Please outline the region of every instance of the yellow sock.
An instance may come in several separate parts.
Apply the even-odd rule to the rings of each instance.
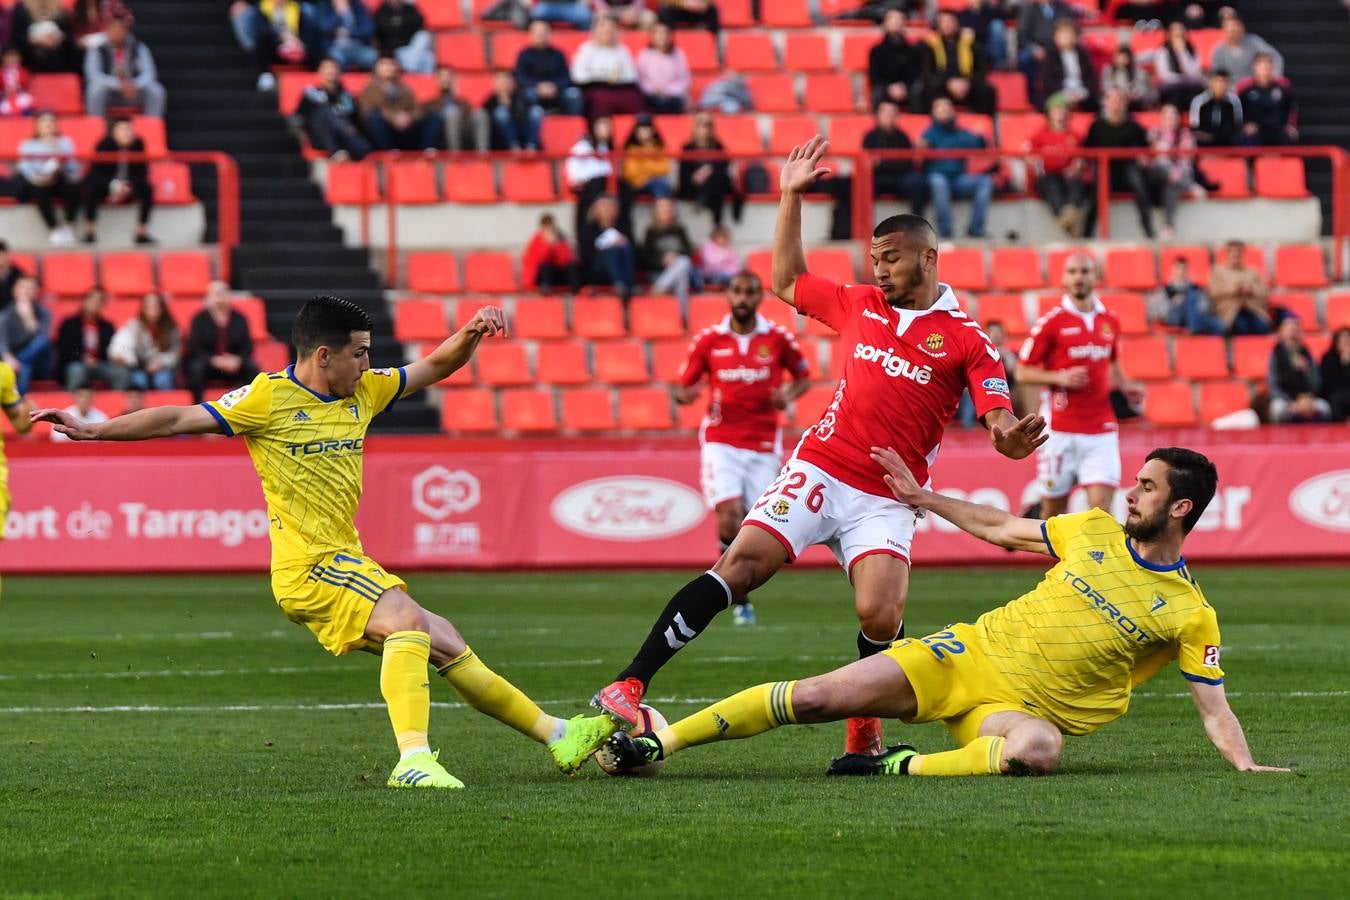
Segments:
[[[795,724],[791,703],[795,681],[760,684],[716,703],[659,731],[656,736],[662,745],[666,756],[686,747],[722,740],[749,738],[785,724]]]
[[[531,699],[513,685],[484,665],[471,648],[467,648],[462,654],[438,670],[462,698],[473,708],[490,716],[539,742],[549,742],[560,737],[564,721],[543,712]]]
[[[403,631],[391,634],[384,642],[380,679],[381,692],[388,708],[390,719],[400,751],[404,753],[420,748],[427,748],[430,709],[429,684],[427,672],[430,649],[429,634],[418,631]]]
[[[1005,741],[1003,737],[985,736],[977,738],[961,748],[940,753],[919,755],[909,759],[908,774],[914,776],[956,776],[1001,774],[1001,755]]]

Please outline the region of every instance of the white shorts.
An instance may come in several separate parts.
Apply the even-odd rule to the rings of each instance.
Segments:
[[[1038,478],[1042,497],[1061,498],[1070,494],[1075,485],[1109,485],[1113,488],[1120,486],[1121,470],[1118,435],[1115,431],[1097,434],[1051,433],[1047,441],[1038,451]]]
[[[762,528],[780,541],[792,561],[809,546],[819,544],[827,546],[850,575],[853,566],[860,558],[875,554],[888,554],[909,563],[911,546],[918,514],[916,510],[895,500],[864,492],[837,480],[813,465],[794,457],[789,459],[778,477],[761,496],[746,517],[745,524]]]
[[[703,443],[701,450],[701,483],[705,501],[710,509],[732,500],[741,500],[747,508],[755,501],[778,474],[782,466],[779,454],[760,452],[716,442]]]

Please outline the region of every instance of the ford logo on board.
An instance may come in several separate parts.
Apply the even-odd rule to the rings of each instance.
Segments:
[[[1293,489],[1289,499],[1290,508],[1297,517],[1310,524],[1329,530],[1350,532],[1350,470],[1341,470],[1322,474],[1306,480]]]
[[[701,495],[683,484],[665,479],[640,476],[599,478],[575,485],[561,492],[552,502],[550,511],[555,522],[570,531],[586,537],[618,541],[647,541],[680,534],[696,526],[704,519],[706,512]]]

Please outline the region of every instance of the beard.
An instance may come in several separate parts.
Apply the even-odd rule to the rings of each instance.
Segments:
[[[890,293],[882,292],[888,305],[897,308],[912,308],[916,302],[915,291],[923,285],[925,279],[922,271],[917,268],[906,282],[892,281],[890,287]]]
[[[1135,541],[1150,542],[1160,537],[1166,529],[1169,518],[1167,510],[1162,508],[1154,516],[1146,518],[1141,515],[1135,519],[1131,519],[1128,515],[1124,525],[1124,529],[1128,536]]]
[[[754,322],[757,314],[756,310],[740,307],[736,307],[731,310],[732,319],[737,323],[743,325],[747,325]]]

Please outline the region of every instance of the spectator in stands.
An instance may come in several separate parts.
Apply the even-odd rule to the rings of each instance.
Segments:
[[[52,322],[51,311],[40,301],[37,279],[26,275],[19,278],[14,284],[12,305],[0,313],[0,357],[16,371],[18,392],[22,395],[27,393],[33,381],[52,377],[52,358],[50,337]]]
[[[689,293],[701,289],[701,279],[693,263],[694,247],[683,224],[678,220],[678,211],[674,200],[668,197],[656,199],[652,209],[653,217],[643,239],[640,256],[642,267],[651,282],[651,293],[657,295],[674,294],[687,321]]]
[[[1040,68],[1044,61],[1054,50],[1054,26],[1057,21],[1065,19],[1073,20],[1076,14],[1073,7],[1061,0],[1030,0],[1022,5],[1018,15],[1017,26],[1019,53],[1018,64],[1026,79],[1028,95],[1035,101],[1040,78]]]
[[[104,116],[109,106],[138,108],[147,116],[163,117],[166,98],[165,88],[157,81],[157,71],[149,48],[131,33],[131,17],[129,13],[110,18],[106,30],[107,41],[86,51],[84,65],[86,111],[91,115]]]
[[[953,232],[951,199],[972,199],[973,205],[967,236],[974,238],[985,237],[985,222],[993,191],[993,179],[988,173],[969,173],[966,159],[953,158],[927,161],[923,167],[928,189],[934,205],[940,238],[949,239]],[[957,126],[955,109],[950,99],[940,96],[933,104],[932,122],[922,135],[921,146],[941,150],[976,149],[985,147],[984,137]]]
[[[1241,102],[1243,122],[1240,140],[1244,145],[1273,146],[1297,143],[1299,135],[1295,124],[1297,104],[1288,80],[1275,75],[1272,56],[1265,53],[1258,53],[1253,64],[1253,75],[1238,84],[1236,90]]]
[[[1165,44],[1154,53],[1153,58],[1161,102],[1174,104],[1180,109],[1187,109],[1194,97],[1203,91],[1205,82],[1203,66],[1189,36],[1189,31],[1182,22],[1174,22],[1168,26]]]
[[[77,71],[79,46],[69,37],[71,21],[60,0],[22,0],[12,7],[10,26],[10,41],[21,53],[25,67],[32,72],[48,72]]]
[[[649,31],[658,21],[657,16],[649,9],[645,0],[593,0],[597,12],[609,15],[623,28]]]
[[[624,143],[621,177],[626,188],[632,195],[659,198],[671,197],[673,190],[672,180],[673,164],[665,149],[665,144],[650,115],[644,113],[637,116],[633,129]]]
[[[422,114],[438,119],[443,123],[446,149],[456,152],[467,150],[487,151],[491,143],[491,124],[487,115],[483,110],[476,110],[458,94],[455,73],[446,66],[437,70],[438,96],[423,106]]]
[[[913,88],[919,78],[922,66],[921,54],[909,42],[905,33],[906,15],[898,8],[887,9],[882,20],[882,39],[869,50],[868,75],[871,104],[874,109],[883,101],[890,101],[903,109],[911,106]]]
[[[433,35],[425,27],[425,20],[412,0],[384,0],[374,13],[374,43],[380,55],[395,57],[406,73],[430,74],[436,70],[436,59]]]
[[[91,387],[83,386],[73,390],[73,403],[63,411],[76,418],[81,425],[97,425],[108,421],[108,415],[94,405],[95,393]],[[72,441],[70,437],[53,429],[49,434],[50,441],[59,443]]]
[[[517,89],[512,73],[506,70],[498,70],[493,77],[493,90],[485,102],[483,109],[492,123],[492,150],[538,150],[543,113],[541,108],[530,104],[523,92]]]
[[[313,10],[297,0],[259,0],[256,4],[242,0],[236,0],[231,9],[231,20],[236,37],[242,48],[253,56],[258,75],[257,90],[272,91],[276,89],[276,80],[270,68],[278,62],[293,65],[304,62],[309,52],[300,35],[313,31]]]
[[[1145,148],[1149,146],[1147,132],[1129,115],[1128,98],[1122,91],[1109,91],[1103,98],[1101,113],[1091,126],[1083,143],[1083,147],[1120,148]],[[1114,159],[1109,162],[1108,173],[1111,191],[1119,193],[1128,192],[1132,194],[1139,215],[1141,229],[1148,238],[1154,237],[1151,214],[1151,200],[1147,178],[1139,161],[1135,159]],[[1095,217],[1091,208],[1086,215],[1086,233],[1091,235],[1095,228]]]
[[[1269,334],[1272,328],[1268,287],[1261,273],[1246,264],[1244,242],[1235,240],[1225,243],[1222,261],[1213,265],[1209,288],[1214,314],[1222,323],[1228,335],[1254,335]]]
[[[572,83],[566,58],[562,52],[551,43],[551,27],[546,20],[535,19],[530,22],[528,33],[530,43],[517,56],[514,67],[515,80],[532,104],[542,109],[546,114],[559,113],[570,115],[581,115],[583,108],[583,95]]]
[[[17,190],[19,202],[34,202],[50,232],[50,242],[56,246],[70,246],[76,242],[70,224],[62,224],[56,213],[56,202],[61,201],[66,223],[74,223],[79,209],[81,166],[74,158],[75,148],[70,138],[61,134],[59,121],[54,114],[47,112],[39,115],[34,121],[34,136],[23,141],[19,148]]]
[[[753,110],[753,101],[746,81],[742,73],[732,70],[728,70],[707,85],[699,99],[699,108],[705,110],[715,110],[725,115],[734,115]]]
[[[145,143],[136,133],[130,119],[120,118],[111,121],[106,134],[95,147],[95,153],[116,155],[116,161],[92,163],[85,186],[85,212],[86,222],[85,243],[97,243],[96,229],[100,203],[120,204],[133,200],[138,204],[138,215],[134,241],[142,245],[156,243],[148,231],[148,223],[154,204],[154,193],[148,177],[149,167],[145,160],[130,158],[145,153]]]
[[[1088,168],[1084,159],[1074,153],[1082,144],[1082,138],[1070,128],[1070,108],[1068,103],[1056,97],[1047,100],[1045,125],[1028,140],[1025,150],[1032,154],[1030,162],[1035,174],[1034,188],[1037,194],[1045,200],[1059,227],[1070,237],[1081,237],[1085,212],[1090,206],[1091,187],[1086,180]]]
[[[125,11],[124,5],[118,0],[78,0],[74,4],[69,32],[71,38],[80,49],[85,51],[106,41],[105,27],[112,17]]]
[[[340,80],[341,67],[335,60],[325,59],[318,66],[318,83],[305,88],[296,112],[303,123],[307,136],[314,147],[328,154],[335,161],[349,159],[362,160],[371,150],[370,143],[359,128],[356,101]]]
[[[1038,96],[1042,98],[1058,97],[1069,103],[1072,108],[1087,111],[1095,111],[1099,103],[1097,92],[1100,80],[1094,76],[1094,68],[1088,53],[1080,44],[1078,27],[1072,20],[1063,20],[1055,24],[1052,50],[1043,60],[1040,69],[1040,88]]]
[[[535,0],[529,14],[534,18],[551,23],[564,23],[581,30],[590,30],[593,25],[593,14],[590,0]]]
[[[1235,11],[1229,9],[1221,15],[1221,27],[1224,33],[1224,41],[1215,48],[1210,63],[1212,68],[1227,70],[1235,80],[1242,80],[1252,75],[1255,58],[1258,53],[1264,53],[1271,57],[1274,75],[1280,77],[1283,73],[1283,59],[1279,51],[1260,37],[1247,32],[1243,21]]]
[[[621,228],[619,219],[620,209],[618,201],[612,195],[602,194],[591,204],[579,235],[578,246],[583,280],[589,284],[610,287],[626,303],[632,294],[636,276],[636,257],[631,238]]]
[[[181,336],[161,294],[150,292],[143,297],[137,317],[129,320],[115,332],[108,350],[110,362],[126,368],[130,374],[130,385],[139,390],[172,390],[174,386],[181,355]]]
[[[922,102],[924,110],[931,110],[934,100],[943,96],[975,113],[992,114],[996,105],[996,94],[987,81],[988,59],[983,49],[976,44],[973,33],[961,30],[955,13],[949,10],[938,12],[935,31],[929,34],[922,43]]]
[[[1159,291],[1153,302],[1153,317],[1170,327],[1183,329],[1194,335],[1222,335],[1225,329],[1222,322],[1212,314],[1210,298],[1203,289],[1190,278],[1188,260],[1179,256],[1174,260],[1170,277]]]
[[[684,112],[688,103],[692,76],[685,53],[674,44],[672,28],[664,24],[657,24],[650,32],[651,44],[639,53],[636,63],[639,85],[652,112],[660,114],[679,114]]]
[[[575,231],[580,243],[592,203],[607,191],[609,180],[614,171],[612,163],[608,156],[612,152],[614,145],[613,121],[609,117],[601,116],[593,120],[588,131],[572,147],[564,167],[564,175],[569,186],[576,198]],[[590,278],[590,269],[583,264],[589,259],[586,249],[581,247],[584,274]]]
[[[419,105],[411,89],[402,79],[398,62],[392,57],[382,57],[376,64],[372,77],[359,96],[358,106],[365,123],[365,130],[377,150],[425,150],[435,148],[441,139],[443,123],[434,116],[426,114]]]
[[[873,197],[896,197],[908,201],[912,212],[917,215],[921,213],[925,205],[926,182],[924,176],[917,171],[912,161],[907,159],[883,159],[873,163]],[[913,145],[906,133],[898,127],[899,107],[890,101],[883,101],[876,110],[874,127],[865,134],[862,140],[862,148],[872,150],[912,150]]]
[[[22,270],[11,257],[7,242],[0,238],[0,313],[2,313],[12,305],[14,300],[14,287],[20,278],[29,277],[29,273]]]
[[[1123,90],[1129,99],[1129,107],[1133,112],[1152,108],[1157,100],[1157,93],[1147,71],[1137,63],[1132,50],[1127,46],[1121,46],[1115,51],[1110,62],[1102,70],[1100,80],[1100,95],[1111,89]]]
[[[720,28],[719,12],[715,0],[659,0],[658,17],[661,22],[673,28],[701,28],[717,34]]]
[[[636,65],[629,49],[620,41],[617,28],[613,20],[605,15],[596,19],[588,40],[581,44],[572,60],[570,70],[571,80],[583,90],[588,116],[592,118],[603,115],[635,114],[644,110],[645,100],[637,85],[638,75]]]
[[[545,213],[539,219],[539,228],[526,246],[522,260],[522,282],[525,287],[545,292],[557,286],[566,286],[575,290],[579,283],[576,256],[569,241],[558,229],[553,214]]]
[[[57,365],[65,390],[74,391],[98,381],[105,383],[114,390],[125,390],[130,382],[130,370],[110,359],[108,351],[114,332],[114,326],[101,314],[106,302],[104,291],[94,287],[83,298],[79,312],[67,318],[58,326],[56,342]]]
[[[705,284],[720,287],[726,287],[735,275],[744,268],[744,261],[741,253],[732,245],[730,231],[725,225],[717,224],[713,228],[708,239],[700,246],[698,253],[700,276]]]
[[[1004,8],[1003,0],[969,0],[967,7],[958,13],[958,18],[961,28],[970,30],[974,35],[978,45],[984,48],[989,57],[992,66],[996,69],[1006,69],[1008,56],[1007,34],[1005,20],[1007,12]]]
[[[0,116],[20,116],[27,115],[32,111],[33,99],[29,89],[30,81],[28,73],[23,67],[22,56],[18,49],[11,47],[5,49],[0,59]]]
[[[1332,421],[1343,422],[1350,418],[1350,327],[1341,327],[1334,333],[1331,345],[1321,360],[1321,396],[1330,407]]]
[[[1164,241],[1171,241],[1175,236],[1175,221],[1180,199],[1188,193],[1199,198],[1205,196],[1205,190],[1196,182],[1194,158],[1186,154],[1196,148],[1195,138],[1184,124],[1177,108],[1169,103],[1161,107],[1159,124],[1149,131],[1149,144],[1156,154],[1151,160],[1148,171],[1150,183],[1158,189],[1163,201],[1165,225],[1160,235]]]
[[[369,72],[381,54],[373,45],[375,34],[374,21],[366,7],[364,0],[319,0],[312,4],[314,14],[311,54],[337,60],[343,68]]]
[[[203,310],[192,319],[187,343],[185,363],[186,383],[196,403],[200,403],[210,382],[224,382],[236,386],[248,384],[260,372],[253,358],[253,343],[247,320],[231,306],[229,287],[224,281],[212,281],[208,287]]]
[[[1272,350],[1268,370],[1267,385],[1270,398],[1270,419],[1276,423],[1313,423],[1327,421],[1333,412],[1327,400],[1320,396],[1320,370],[1303,340],[1302,323],[1297,316],[1289,315],[1280,322],[1277,331],[1277,342]]]
[[[1238,143],[1242,124],[1242,108],[1239,97],[1231,90],[1228,71],[1215,69],[1210,72],[1207,90],[1193,98],[1190,108],[1190,125],[1195,134],[1196,142],[1205,146],[1232,146]]]
[[[725,157],[705,158],[685,159],[680,162],[678,195],[682,200],[698,202],[711,213],[714,225],[720,225],[723,220],[723,213],[727,200],[731,201],[733,219],[740,221],[745,198],[736,190],[732,177],[730,163]],[[725,149],[716,135],[714,117],[710,112],[702,111],[695,115],[690,139],[683,147],[684,151],[706,154]]]

